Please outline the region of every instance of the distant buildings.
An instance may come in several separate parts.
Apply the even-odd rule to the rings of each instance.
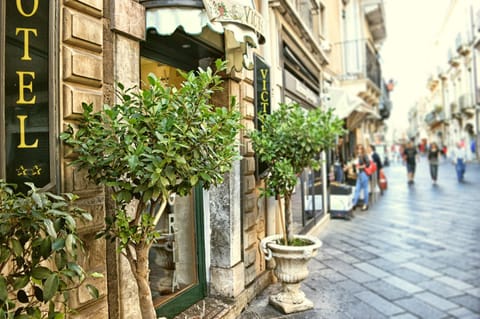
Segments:
[[[101,296],[94,301],[82,289],[76,292],[71,306],[79,311],[73,318],[138,318],[136,286],[125,260],[116,251],[116,243],[95,239],[95,233],[104,227],[104,217],[113,213],[108,190],[88,182],[84,173],[69,165],[75,155],[59,141],[59,135],[68,124],[75,125],[82,114],[81,102],[93,103],[97,111],[105,104],[116,104],[115,86],[120,81],[127,87],[144,85],[149,72],[174,86],[182,83],[176,69],[187,71],[209,66],[219,57],[228,60],[229,71],[224,76],[225,91],[213,95],[214,103],[225,106],[234,95],[242,114],[242,122],[247,129],[255,129],[257,112],[270,112],[281,102],[296,101],[307,110],[318,107],[334,107],[337,115],[345,120],[344,154],[347,158],[352,154],[355,144],[381,141],[392,106],[389,96],[392,87],[383,78],[379,50],[387,35],[383,0],[168,0],[110,0],[10,1],[0,4],[1,24],[0,33],[0,178],[22,185],[25,181],[59,192],[74,192],[80,195],[79,204],[94,215],[94,221],[80,229],[89,244],[84,269],[104,273],[105,277],[95,281]],[[208,296],[236,301],[235,311],[239,311],[263,288],[271,282],[271,275],[258,246],[259,240],[278,229],[275,200],[259,198],[259,189],[262,185],[261,170],[247,136],[243,134],[240,138],[242,160],[237,162],[223,185],[207,192],[199,187],[189,196],[179,199],[160,223],[164,236],[151,252],[151,285],[158,314],[172,316]],[[326,181],[333,163],[327,152],[327,165],[319,172],[306,171],[299,179],[296,195],[294,223],[298,232],[305,232],[330,219],[326,202],[308,202],[308,196],[322,192],[316,183]],[[457,103],[462,119],[468,117],[468,97],[460,101],[460,93],[447,101]],[[472,55],[472,50],[460,49],[460,66]],[[461,122],[457,129],[465,129],[467,123]]]
[[[446,17],[439,29],[439,34],[432,58],[437,60],[438,65],[437,69],[432,71],[427,81],[428,94],[418,101],[411,109],[409,113],[409,137],[418,141],[435,142],[452,148],[457,142],[462,140],[469,145],[473,143],[478,144],[480,137],[479,131],[480,83],[479,61],[480,51],[480,4],[476,1],[451,1]],[[477,154],[471,154],[478,158],[478,147]]]

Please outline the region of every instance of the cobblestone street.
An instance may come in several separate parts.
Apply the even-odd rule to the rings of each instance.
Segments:
[[[357,208],[353,220],[333,219],[319,235],[323,243],[318,255],[309,263],[310,275],[301,285],[308,298],[314,302],[315,309],[301,313],[283,315],[268,304],[268,295],[280,288],[278,284],[271,285],[251,303],[240,318],[294,318],[298,319],[347,318],[433,318],[480,318],[480,164],[468,164],[464,183],[457,183],[454,166],[446,161],[439,166],[439,185],[431,185],[427,161],[423,157],[418,166],[414,185],[407,186],[405,166],[395,163],[385,169],[389,184],[388,190],[365,213]]]

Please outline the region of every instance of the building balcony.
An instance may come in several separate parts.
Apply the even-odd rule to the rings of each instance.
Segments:
[[[451,47],[448,51],[447,55],[448,59],[448,63],[453,67],[457,67],[460,65],[461,61],[460,56],[456,54],[452,48]]]
[[[448,76],[447,72],[441,67],[439,65],[437,68],[437,73],[439,80],[443,81],[446,80],[447,80]]]
[[[471,48],[465,36],[460,33],[459,33],[456,38],[456,47],[457,53],[463,56],[466,56],[470,54],[471,52]]]
[[[440,81],[439,78],[433,75],[430,75],[427,82],[427,86],[430,91],[434,91],[437,87]]]
[[[445,114],[444,112],[437,112],[434,111],[427,113],[424,120],[426,123],[428,125],[432,127],[444,122],[445,122],[446,119]]]
[[[386,33],[385,14],[383,0],[366,0],[362,1],[365,17],[367,21],[369,30],[372,36],[373,40],[375,44],[382,42],[386,37]]]
[[[339,78],[342,82],[342,87],[345,87],[349,91],[365,100],[368,104],[377,105],[380,101],[382,82],[381,71],[381,67],[376,51],[368,40],[353,40],[335,44],[336,45],[332,53],[338,54],[337,59],[343,62],[343,71]]]
[[[459,57],[455,56],[456,57],[451,57],[448,62],[452,67],[458,67],[460,65],[461,61]]]
[[[473,116],[475,113],[475,106],[473,102],[473,98],[472,98],[471,94],[464,94],[459,97],[458,102],[458,108],[460,112],[470,116]]]

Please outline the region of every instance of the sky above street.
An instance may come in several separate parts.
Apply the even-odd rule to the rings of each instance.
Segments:
[[[387,37],[380,51],[381,59],[383,63],[383,73],[385,80],[394,79],[396,85],[391,97],[393,104],[393,109],[388,122],[389,134],[392,134],[392,130],[403,131],[408,127],[408,111],[419,97],[424,95],[426,91],[427,79],[431,72],[436,72],[436,62],[432,57],[432,51],[447,10],[450,0],[384,0],[387,33]]]

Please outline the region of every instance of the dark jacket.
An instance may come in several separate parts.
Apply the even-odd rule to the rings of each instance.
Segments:
[[[375,152],[372,153],[372,158],[375,163],[376,163],[377,169],[378,170],[382,169],[383,167],[382,162],[379,155]]]

